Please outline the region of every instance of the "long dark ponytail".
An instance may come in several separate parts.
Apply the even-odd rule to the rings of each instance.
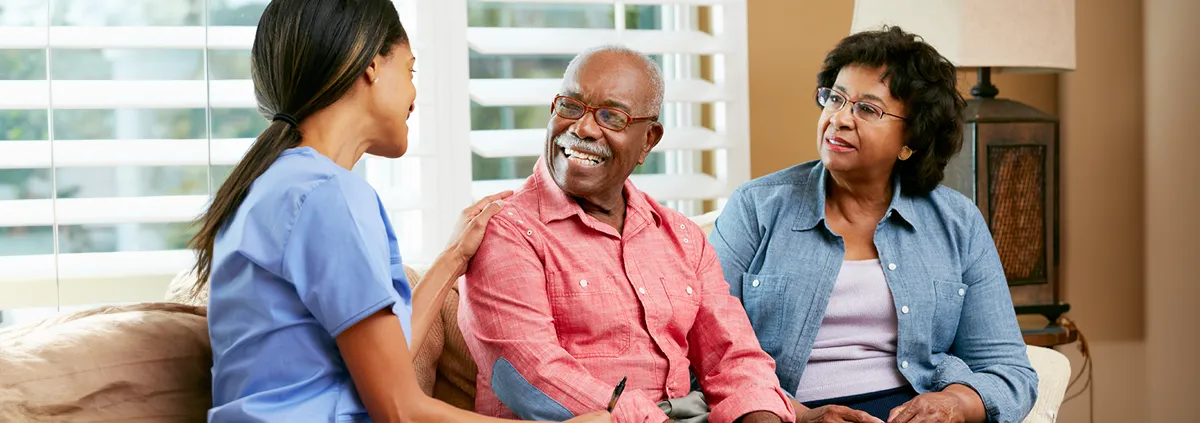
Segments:
[[[301,144],[302,134],[290,120],[299,122],[334,103],[349,91],[377,55],[387,56],[395,46],[409,43],[391,0],[272,0],[265,9],[258,25],[251,53],[251,71],[259,113],[273,122],[259,136],[216,193],[208,209],[195,223],[201,227],[188,246],[197,252],[197,261],[191,273],[197,278],[191,294],[196,297],[205,290],[212,271],[213,249],[218,234],[233,217],[249,192],[253,182],[269,168],[283,151]]]

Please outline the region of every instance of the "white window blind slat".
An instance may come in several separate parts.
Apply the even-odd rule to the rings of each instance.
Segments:
[[[715,198],[728,195],[725,183],[709,175],[695,173],[691,174],[647,174],[631,175],[631,180],[639,190],[645,192],[658,201],[697,200]],[[496,192],[519,189],[526,180],[520,179],[476,181],[472,182],[472,195],[477,200]]]
[[[0,109],[48,109],[51,105],[51,94],[55,109],[119,109],[206,108],[256,108],[252,81],[248,80],[185,80],[163,81],[113,80],[56,80],[52,81],[0,81]]]
[[[210,198],[206,195],[80,198],[0,200],[0,227],[46,226],[57,225],[89,225],[135,223],[175,223],[190,222],[202,214]],[[399,192],[381,196],[386,210],[393,211],[419,210],[419,201],[411,196]]]
[[[478,27],[468,29],[467,37],[471,49],[481,54],[570,55],[578,54],[590,46],[605,44],[622,44],[646,54],[666,54],[670,53],[703,55],[720,53],[725,49],[722,40],[707,33],[696,31],[632,30],[565,28],[530,28]]]
[[[483,157],[492,158],[516,156],[537,156],[543,153],[545,147],[546,129],[482,130],[471,131],[471,144],[473,152]],[[707,128],[701,127],[666,127],[663,138],[653,151],[708,150],[722,148],[726,145],[725,136]]]
[[[142,301],[162,301],[167,285],[175,275],[190,268],[195,262],[194,253],[188,250],[169,250],[98,253],[73,253],[54,255],[0,256],[0,283],[0,308],[45,307]]]
[[[170,139],[104,140],[64,140],[46,141],[12,141],[0,143],[0,169],[36,168],[63,167],[165,166],[235,165],[249,148],[255,139],[243,138],[238,139]]]
[[[0,142],[0,169],[29,169],[57,167],[172,166],[234,166],[249,149],[255,139],[249,138],[229,139],[160,139],[112,140],[62,140],[48,141],[10,141]],[[428,154],[418,145],[411,147],[402,160],[418,158]],[[368,154],[363,157],[376,157]]]
[[[75,26],[53,26],[48,27],[0,27],[0,49],[184,49],[232,49],[249,50],[252,46],[256,28],[247,26],[215,26],[207,28],[196,26],[115,26],[97,27]]]
[[[693,6],[716,5],[743,0],[622,0],[619,2],[628,5],[688,5]],[[617,0],[478,0],[484,3],[541,3],[564,4],[616,4]]]
[[[469,88],[472,100],[482,106],[546,106],[548,111],[551,102],[561,86],[561,79],[470,79]],[[665,102],[706,103],[722,101],[725,96],[723,88],[711,82],[695,79],[666,80],[664,96]]]

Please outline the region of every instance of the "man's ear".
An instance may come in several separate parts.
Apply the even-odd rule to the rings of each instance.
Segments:
[[[661,140],[664,134],[664,128],[660,122],[653,122],[647,127],[646,142],[644,150],[638,164],[643,164],[649,154],[657,145]]]

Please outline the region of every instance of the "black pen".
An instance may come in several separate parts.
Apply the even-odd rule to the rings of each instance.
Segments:
[[[614,390],[612,397],[606,410],[610,413],[614,410],[617,402],[625,387],[627,377],[623,377]]]

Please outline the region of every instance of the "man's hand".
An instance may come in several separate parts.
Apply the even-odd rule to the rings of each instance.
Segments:
[[[797,423],[885,423],[881,420],[863,411],[854,410],[847,407],[835,405],[830,405],[808,410],[797,416]]]
[[[745,415],[737,421],[741,423],[782,423],[782,419],[773,413],[766,411],[757,411]]]
[[[941,392],[932,392],[920,395],[907,403],[892,410],[889,414],[888,423],[953,423],[982,422],[987,418],[982,401],[978,394],[972,389],[963,385],[951,385]]]

